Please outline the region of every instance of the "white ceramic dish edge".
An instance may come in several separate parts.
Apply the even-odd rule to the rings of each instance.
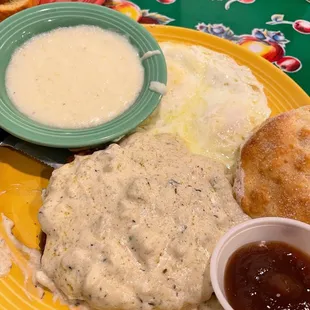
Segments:
[[[214,291],[220,303],[225,310],[234,310],[228,302],[225,295],[224,282],[224,276],[227,262],[230,256],[239,248],[244,245],[252,242],[265,241],[277,241],[287,243],[297,248],[310,255],[310,225],[299,221],[285,218],[271,217],[262,218],[249,220],[232,228],[220,239],[215,248],[211,257],[210,270],[211,280]]]

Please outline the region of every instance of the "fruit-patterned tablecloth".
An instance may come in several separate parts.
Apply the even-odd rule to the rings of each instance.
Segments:
[[[36,4],[41,4],[53,2],[78,1],[92,3],[109,7],[129,16],[140,23],[171,25],[186,27],[217,36],[231,41],[265,58],[287,74],[293,79],[310,95],[310,0],[129,0],[32,0]]]
[[[310,95],[310,0],[134,0],[130,1],[122,0],[96,0],[102,4],[108,6],[131,17],[141,23],[149,23],[173,25],[185,27],[212,34],[231,41],[263,57],[285,72],[293,79]]]

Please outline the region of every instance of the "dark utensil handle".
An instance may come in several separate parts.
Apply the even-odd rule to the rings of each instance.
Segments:
[[[3,141],[9,134],[7,132],[0,128],[0,141]]]

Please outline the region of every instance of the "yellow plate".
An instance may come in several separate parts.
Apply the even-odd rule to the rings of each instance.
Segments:
[[[257,78],[264,86],[265,93],[268,99],[268,103],[274,115],[287,110],[310,104],[310,98],[297,84],[284,73],[272,64],[263,58],[258,56],[242,47],[229,41],[207,34],[194,30],[184,28],[167,26],[146,26],[158,41],[170,41],[195,45],[200,45],[218,52],[223,53],[234,58],[237,62],[250,68]]]
[[[37,212],[41,203],[41,189],[46,187],[52,170],[18,153],[5,148],[0,148],[0,211],[13,220],[15,224],[14,233],[17,238],[27,246],[38,249],[40,228],[37,219]],[[310,104],[310,100],[306,93],[288,77],[270,63],[235,44],[200,32],[186,29],[166,26],[146,26],[159,41],[170,41],[201,45],[226,54],[234,58],[238,63],[248,66],[264,85],[269,104],[274,114],[304,105]],[[51,294],[47,292],[42,300],[31,293],[32,301],[24,294],[24,278],[21,270],[14,265],[10,273],[6,278],[0,279],[0,310],[9,310],[20,309],[24,310],[35,309],[41,310],[64,309],[69,309],[57,303],[53,303]]]

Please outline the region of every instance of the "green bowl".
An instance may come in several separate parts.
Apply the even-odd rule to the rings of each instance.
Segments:
[[[33,143],[55,147],[72,148],[98,145],[118,138],[133,130],[151,114],[160,102],[161,95],[149,89],[150,81],[157,81],[166,84],[167,80],[167,72],[165,60],[162,52],[143,61],[144,71],[144,82],[142,90],[136,101],[131,107],[118,117],[108,122],[98,126],[84,129],[60,129],[47,126],[32,120],[17,110],[8,97],[5,85],[5,72],[14,50],[35,35],[61,27],[81,25],[93,25],[122,34],[128,38],[133,46],[138,50],[141,57],[146,51],[161,50],[157,42],[144,27],[125,15],[102,6],[75,2],[76,3],[55,3],[33,7],[16,14],[0,23],[0,127],[20,138]]]

